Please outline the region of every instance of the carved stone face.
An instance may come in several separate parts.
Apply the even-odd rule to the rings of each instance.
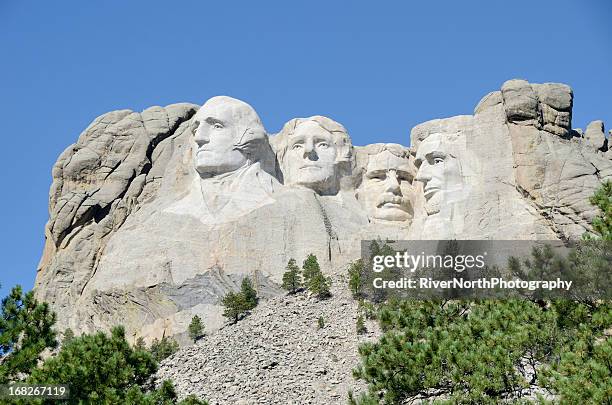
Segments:
[[[326,190],[336,179],[336,165],[337,149],[334,143],[333,135],[314,121],[305,121],[297,126],[294,132],[288,140],[287,149],[284,159],[286,163],[285,183],[289,185],[301,185],[319,191]]]
[[[416,180],[422,182],[424,195],[426,201],[425,208],[428,215],[433,215],[439,213],[441,204],[445,200],[445,196],[461,190],[463,184],[460,163],[451,149],[451,144],[445,141],[443,135],[439,134],[432,134],[420,143],[417,149],[415,163],[418,168]]]
[[[413,217],[412,197],[414,193],[411,183],[414,176],[414,170],[409,159],[396,156],[387,149],[378,154],[370,156],[357,197],[362,201],[370,218],[391,221],[406,221]]]
[[[252,123],[259,120],[254,110],[247,104],[235,99],[221,96],[212,98],[203,105],[196,115],[193,127],[196,142],[198,147],[195,160],[196,169],[201,176],[208,177],[233,171],[247,164],[247,158],[240,150],[235,147],[237,143]]]

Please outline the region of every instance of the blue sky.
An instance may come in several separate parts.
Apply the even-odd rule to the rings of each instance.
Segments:
[[[573,86],[575,97],[573,127],[583,129],[590,120],[602,119],[612,128],[612,3],[608,1],[509,1],[432,1],[422,2],[394,1],[365,2],[357,1],[260,2],[146,1],[52,1],[0,0],[0,119],[4,153],[0,165],[3,193],[0,203],[1,238],[0,297],[17,282],[31,289],[42,250],[52,165],[60,154],[98,114],[117,109],[141,110],[149,106],[187,101],[200,104],[213,95],[226,94],[247,101],[256,108],[269,132],[277,132],[289,118],[319,114],[328,116],[346,125],[356,145],[383,141],[407,144],[410,128],[426,120],[470,113],[480,98],[515,76],[534,82],[563,82]]]

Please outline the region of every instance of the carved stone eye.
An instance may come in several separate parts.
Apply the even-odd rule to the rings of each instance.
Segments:
[[[200,125],[200,121],[196,120],[194,121],[193,121],[190,128],[192,133],[193,134],[195,135]]]
[[[213,126],[213,128],[218,130],[223,128],[223,125],[219,123],[214,123]]]
[[[374,173],[372,174],[368,174],[367,176],[370,180],[375,181],[382,181],[386,179],[386,174],[380,173]]]
[[[292,148],[293,150],[300,149],[304,146],[303,145],[299,143],[297,143],[293,145]]]

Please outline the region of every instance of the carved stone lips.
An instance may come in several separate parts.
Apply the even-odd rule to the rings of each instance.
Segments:
[[[394,197],[390,197],[386,198],[379,203],[378,205],[379,209],[381,207],[387,207],[391,208],[393,207],[398,208],[402,206],[402,197],[396,196]]]

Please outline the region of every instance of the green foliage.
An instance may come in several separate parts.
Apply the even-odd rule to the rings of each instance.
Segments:
[[[222,299],[222,304],[224,308],[223,316],[227,317],[235,323],[238,321],[240,316],[244,313],[246,306],[244,300],[244,296],[240,293],[236,293],[229,291]]]
[[[40,303],[35,299],[32,290],[24,295],[21,286],[15,286],[10,294],[2,300],[0,319],[0,384],[19,380],[31,372],[41,358],[41,354],[45,349],[57,347],[56,333],[52,329],[56,319],[55,313],[50,310],[47,303]]]
[[[362,259],[359,259],[354,262],[350,264],[348,269],[349,279],[349,288],[354,298],[358,299],[363,297],[363,285],[365,282],[367,275],[366,271],[366,267]]]
[[[321,271],[316,255],[310,253],[304,261],[302,266],[303,272],[304,283],[307,287],[309,285],[312,278],[321,272]]]
[[[143,337],[139,337],[136,341],[134,348],[136,350],[146,350],[146,345],[145,341]]]
[[[251,280],[248,278],[243,278],[241,285],[241,291],[237,293],[229,291],[222,299],[222,304],[224,307],[223,315],[235,323],[239,320],[242,315],[245,314],[252,309],[258,304],[258,299],[256,291],[253,287]]]
[[[173,354],[179,350],[179,345],[174,338],[164,336],[161,340],[157,339],[158,338],[154,339],[149,350],[155,361],[159,362]]]
[[[398,300],[383,306],[380,312],[380,324],[384,334],[378,342],[362,344],[359,349],[363,364],[353,372],[355,376],[369,383],[368,395],[350,399],[356,404],[378,403],[379,395],[382,403],[394,404],[407,402],[418,397],[427,398],[442,396],[449,403],[498,403],[503,399],[519,397],[522,389],[538,384],[558,393],[569,403],[596,403],[610,393],[608,380],[612,361],[608,338],[597,345],[598,338],[612,323],[609,304],[600,303],[595,309],[582,303],[558,300],[541,305],[525,300],[458,302],[419,302]],[[577,373],[578,364],[586,370],[582,373]],[[581,383],[593,391],[579,389]],[[593,356],[589,354],[585,347],[592,347]],[[528,373],[537,367],[535,375]],[[597,370],[595,377],[590,370]]]
[[[241,293],[244,298],[245,310],[250,310],[256,307],[258,303],[257,291],[253,288],[253,284],[250,278],[244,277],[241,283]]]
[[[320,329],[324,328],[325,324],[325,322],[323,316],[320,316],[318,319],[318,328]]]
[[[565,339],[558,342],[559,348],[551,364],[543,369],[538,378],[540,385],[559,395],[565,403],[612,403],[612,340],[608,334],[602,335],[602,331],[609,329],[612,324],[612,308],[609,302],[601,303],[594,308],[569,301],[556,301],[553,306],[560,315],[559,320],[562,325],[573,332]]]
[[[377,317],[377,312],[378,310],[376,305],[371,302],[364,300],[360,300],[358,306],[359,310],[363,313],[366,319],[376,319]]]
[[[204,332],[204,326],[202,322],[200,317],[196,314],[192,319],[192,320],[188,328],[189,335],[191,339],[192,339],[194,343],[200,338],[203,336]]]
[[[208,401],[198,399],[194,394],[188,396],[183,400],[178,403],[178,405],[208,405]]]
[[[77,401],[118,403],[123,401],[128,394],[132,396],[136,395],[135,390],[146,384],[147,380],[157,369],[156,363],[151,355],[145,351],[136,351],[131,348],[125,339],[125,330],[121,327],[115,327],[110,337],[102,332],[91,335],[84,335],[74,339],[62,347],[58,355],[47,360],[42,367],[34,370],[27,382],[34,384],[68,384],[71,388],[71,403],[79,403]]]
[[[298,289],[302,287],[302,278],[300,269],[297,265],[295,259],[291,258],[288,263],[286,267],[286,271],[283,275],[283,282],[282,287],[286,290],[288,290],[291,294],[295,294]]]
[[[110,336],[101,332],[94,335],[83,335],[76,338],[69,328],[63,334],[63,343],[59,353],[46,359],[42,365],[37,368],[42,350],[57,348],[54,330],[55,316],[46,303],[38,303],[31,292],[24,295],[20,287],[16,286],[2,302],[2,316],[0,320],[0,377],[3,383],[15,381],[18,377],[28,384],[66,384],[70,386],[70,399],[64,402],[68,404],[115,403],[146,405],[172,404],[193,405],[207,405],[207,401],[202,401],[192,396],[178,403],[176,393],[171,382],[165,380],[159,389],[154,389],[150,384],[152,374],[157,370],[157,364],[152,354],[144,350],[144,340],[140,339],[133,350],[125,339],[125,330],[121,327],[114,328]],[[35,400],[26,402],[40,404],[53,402],[49,400]]]
[[[372,268],[373,261],[375,256],[394,256],[397,252],[385,241],[377,240],[370,242],[369,250],[370,254],[368,263],[363,263],[363,269],[354,269],[361,272],[359,294],[356,298],[368,297],[373,303],[381,303],[399,294],[392,289],[373,288],[373,282],[374,278],[380,278],[385,281],[393,280],[397,280],[402,276],[400,268],[390,268],[386,267],[380,272],[374,272]]]
[[[356,323],[356,330],[357,334],[363,334],[367,332],[367,328],[366,328],[364,319],[363,315],[359,315],[357,318]]]
[[[308,285],[308,290],[314,294],[320,299],[329,298],[331,295],[330,289],[331,285],[331,277],[325,277],[322,273],[318,273],[312,277]]]
[[[132,405],[170,405],[174,404],[185,405],[208,405],[207,401],[196,399],[198,398],[192,395],[177,403],[177,395],[173,385],[170,381],[165,380],[159,388],[150,392],[143,392],[138,386],[131,387],[125,395],[125,404]]]
[[[63,336],[62,343],[63,345],[69,343],[75,336],[73,331],[69,328],[68,328],[64,331]]]
[[[325,277],[322,272],[318,263],[317,257],[313,254],[310,254],[305,260],[303,266],[303,274],[305,287],[320,299],[326,298],[331,296],[330,288],[331,284],[331,277]]]
[[[612,181],[608,180],[601,187],[590,199],[591,204],[597,206],[601,211],[601,215],[595,218],[592,224],[595,232],[597,233],[598,237],[604,240],[612,240]]]
[[[153,354],[143,350],[131,348],[126,339],[123,327],[114,327],[110,336],[102,332],[76,337],[64,345],[56,356],[48,359],[40,368],[34,370],[26,382],[30,384],[69,384],[71,392],[67,404],[97,403],[152,404],[177,404],[177,396],[171,381],[164,381],[158,389],[151,389],[150,378],[158,368]],[[180,401],[181,404],[207,404],[192,397],[189,402]]]
[[[379,401],[370,395],[366,393],[361,393],[361,395],[357,398],[355,398],[353,391],[349,390],[348,395],[348,404],[351,405],[379,405]]]
[[[534,247],[530,257],[522,261],[514,257],[509,258],[509,269],[512,274],[523,280],[553,280],[557,278],[564,280],[572,280],[572,287],[570,291],[564,294],[573,300],[592,306],[596,305],[597,301],[603,297],[611,297],[612,291],[612,279],[609,275],[609,270],[612,266],[612,244],[608,241],[591,239],[579,242],[565,257],[558,254],[548,245],[541,247]],[[540,300],[554,298],[559,298],[560,294],[554,291],[537,290],[533,292],[521,293],[533,300]]]

